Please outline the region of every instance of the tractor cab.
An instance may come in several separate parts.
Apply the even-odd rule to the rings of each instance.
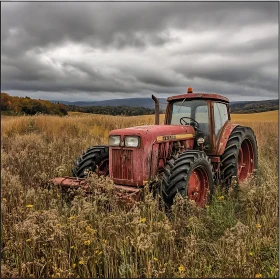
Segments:
[[[230,120],[229,107],[229,100],[225,97],[215,94],[192,93],[192,88],[188,88],[188,94],[173,96],[167,99],[168,103],[166,113],[165,124],[168,125],[192,126],[195,130],[196,134],[195,138],[197,139],[202,137],[204,140],[204,149],[207,154],[215,154],[220,134],[226,122]]]

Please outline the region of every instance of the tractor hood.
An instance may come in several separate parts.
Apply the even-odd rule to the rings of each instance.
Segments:
[[[128,128],[118,129],[110,131],[109,135],[113,135],[128,136],[133,136],[131,135],[139,136],[144,140],[149,140],[147,139],[159,141],[172,140],[187,138],[194,138],[195,134],[195,130],[192,126],[174,125],[148,125],[146,126],[137,126]],[[158,136],[163,136],[161,137]]]

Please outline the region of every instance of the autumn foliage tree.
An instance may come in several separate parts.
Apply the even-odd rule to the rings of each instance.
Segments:
[[[44,114],[59,115],[67,115],[67,109],[65,105],[63,104],[56,104],[49,102],[51,101],[32,99],[29,97],[21,97],[11,96],[6,93],[1,93],[1,112],[4,112],[10,114],[19,114],[34,115],[40,113]]]

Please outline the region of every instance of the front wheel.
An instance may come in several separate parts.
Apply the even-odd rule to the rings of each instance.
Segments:
[[[98,176],[102,175],[107,176],[109,173],[109,150],[108,146],[92,146],[94,147],[90,147],[80,156],[77,159],[74,163],[74,167],[72,169],[73,176],[77,177],[82,178],[86,177],[88,171],[95,172]]]
[[[202,207],[206,204],[209,197],[213,192],[213,179],[212,166],[210,161],[208,157],[204,152],[198,151],[185,151],[176,159],[170,171],[170,175],[168,180],[163,180],[163,185],[165,192],[165,200],[168,206],[169,205],[173,204],[174,197],[178,193],[184,197],[188,197],[190,200],[194,200],[198,206]]]

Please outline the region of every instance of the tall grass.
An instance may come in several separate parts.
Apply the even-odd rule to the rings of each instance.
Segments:
[[[153,123],[154,116],[130,117],[119,117],[95,115],[57,117],[53,116],[9,117],[2,119],[1,169],[2,173],[1,204],[2,221],[1,240],[1,277],[34,278],[86,278],[90,277],[123,278],[253,278],[257,277],[278,278],[278,123],[241,123],[251,126],[257,135],[259,150],[259,172],[253,180],[241,184],[237,190],[224,193],[217,188],[211,204],[203,209],[195,207],[191,201],[177,197],[173,210],[173,216],[170,220],[161,209],[158,201],[153,199],[146,189],[143,201],[130,206],[120,204],[112,194],[112,182],[107,178],[90,178],[93,195],[86,197],[81,192],[72,201],[67,200],[60,191],[47,184],[48,178],[70,175],[73,161],[87,146],[107,143],[108,132],[112,129]]]

